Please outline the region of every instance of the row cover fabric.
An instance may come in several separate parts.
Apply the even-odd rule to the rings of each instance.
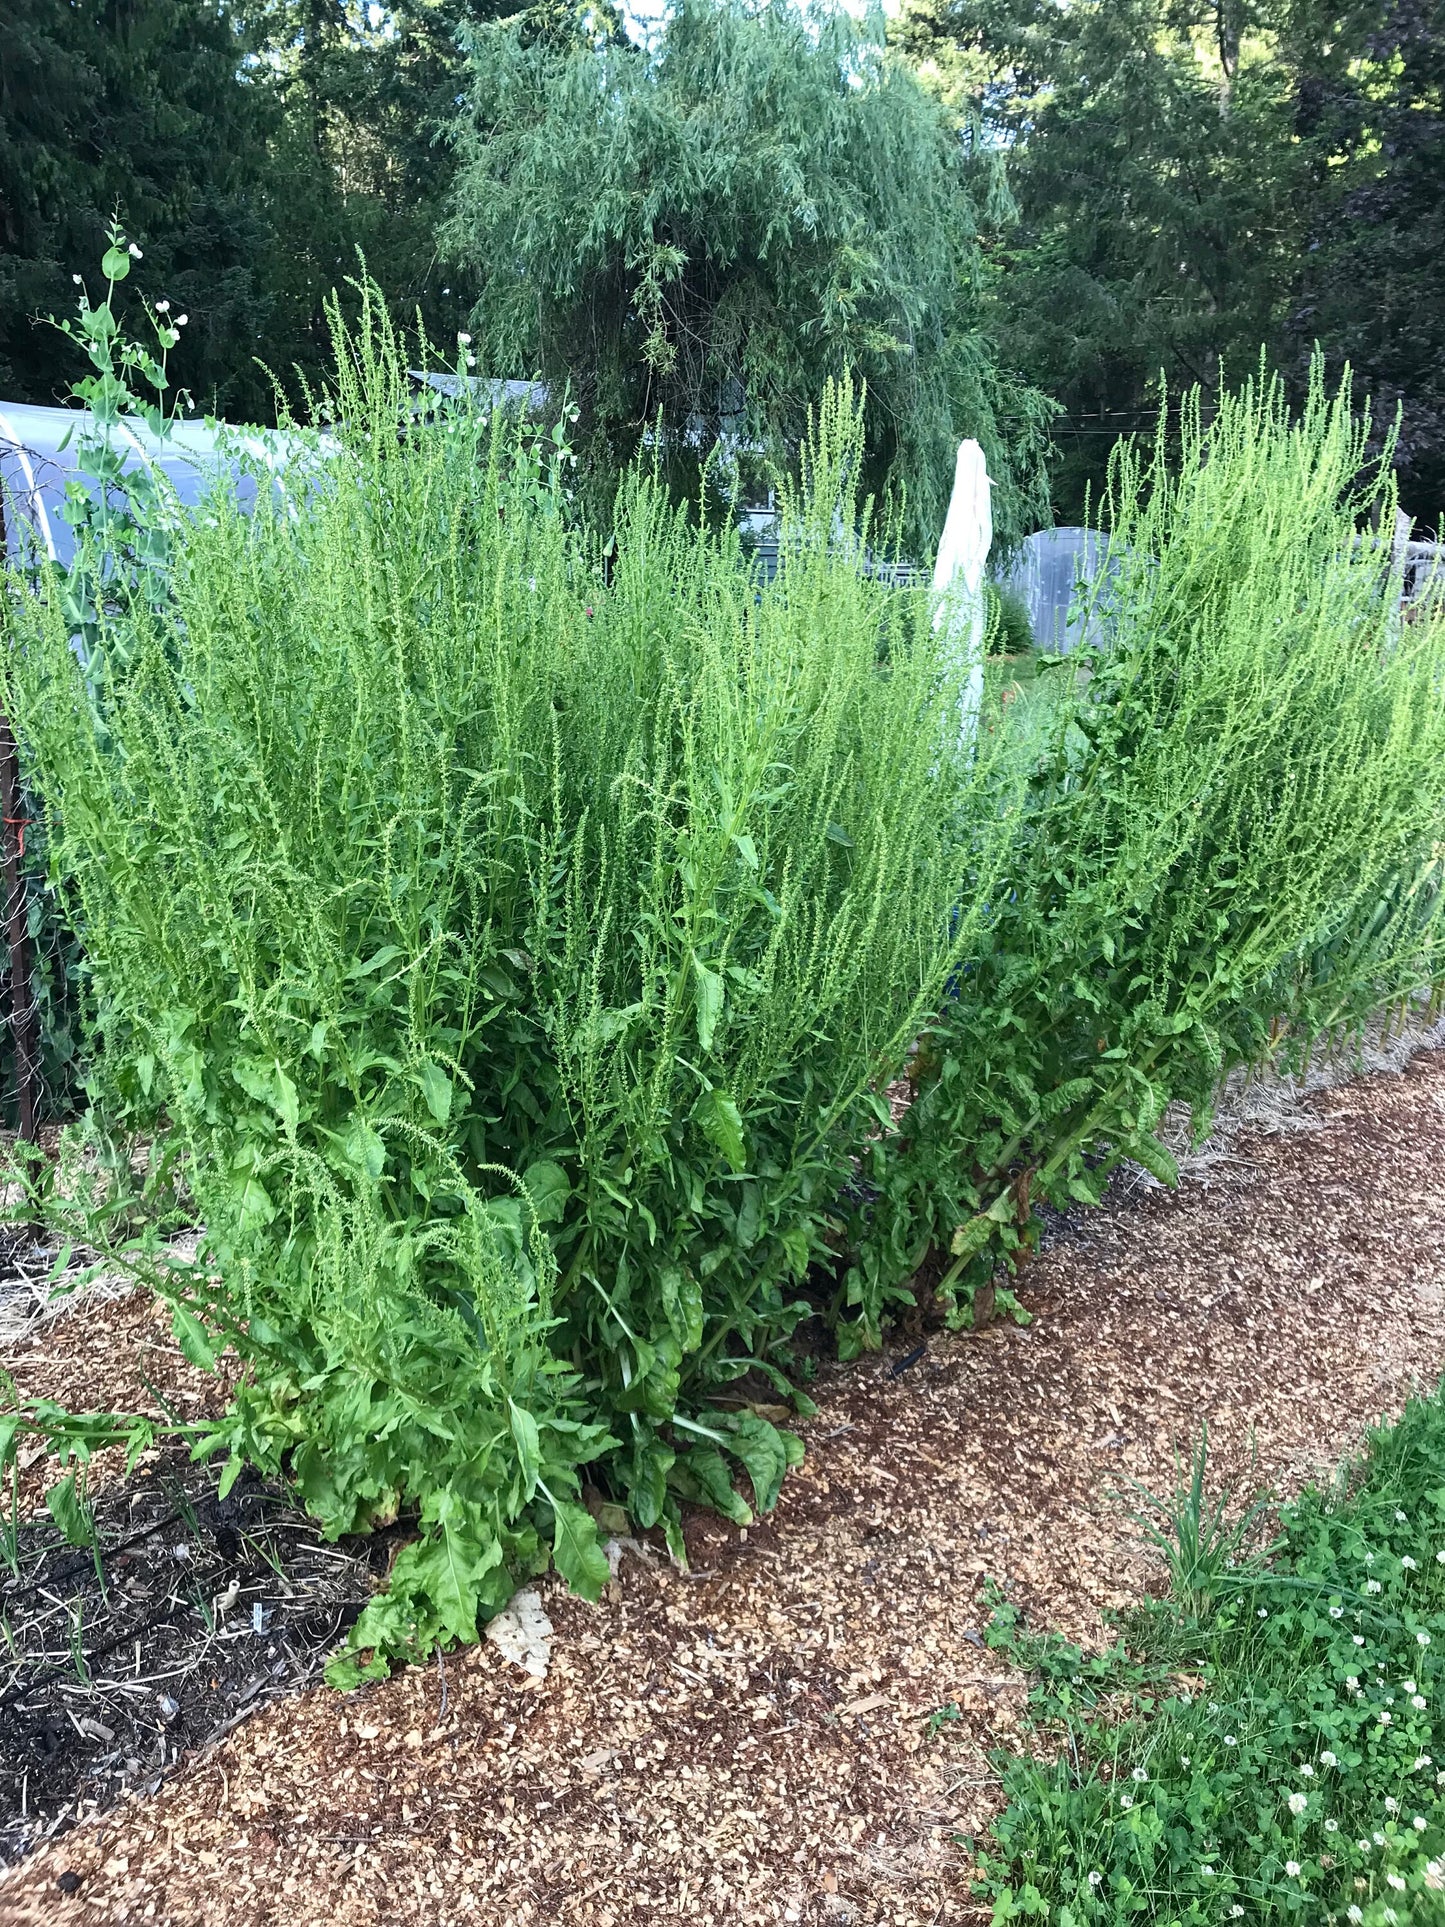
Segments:
[[[95,418],[83,410],[0,402],[0,506],[3,510],[6,551],[13,557],[47,558],[68,567],[74,552],[74,534],[63,513],[68,485],[79,484],[93,497],[98,485],[77,467],[83,437],[96,432]],[[255,499],[257,466],[273,475],[279,489],[294,438],[275,432],[233,427],[209,421],[177,421],[166,438],[155,436],[141,420],[125,419],[111,430],[114,448],[126,451],[126,470],[148,467],[166,476],[183,506],[194,506],[223,481],[245,506]]]

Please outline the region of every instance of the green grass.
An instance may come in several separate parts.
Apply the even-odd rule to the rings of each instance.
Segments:
[[[982,1849],[983,1889],[997,1920],[1034,1919],[1074,1927],[1087,1923],[1364,1922],[1370,1927],[1423,1927],[1445,1916],[1445,1395],[1412,1400],[1399,1423],[1372,1432],[1363,1457],[1277,1514],[1278,1541],[1251,1559],[1191,1482],[1154,1512],[1176,1581],[1166,1598],[1128,1616],[1111,1650],[1094,1657],[1059,1637],[1026,1633],[1012,1607],[999,1607],[988,1639],[1036,1673],[1030,1704],[1040,1756],[1002,1758],[1007,1807]]]

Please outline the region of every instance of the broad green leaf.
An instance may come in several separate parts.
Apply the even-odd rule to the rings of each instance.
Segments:
[[[397,945],[385,945],[380,948],[367,960],[353,965],[347,974],[349,980],[357,980],[373,974],[404,954]]]
[[[46,1492],[46,1505],[56,1525],[70,1544],[79,1547],[88,1547],[93,1544],[94,1536],[93,1520],[76,1489],[75,1476],[72,1472]]]
[[[555,1518],[553,1552],[557,1569],[573,1591],[595,1602],[610,1578],[610,1570],[606,1556],[597,1543],[596,1525],[590,1513],[582,1505],[566,1501],[554,1501]]]
[[[524,1502],[530,1502],[535,1493],[542,1462],[541,1446],[538,1425],[532,1414],[509,1398],[508,1404],[511,1431],[516,1446],[524,1484]]]
[[[753,1488],[757,1511],[761,1514],[771,1510],[777,1499],[790,1459],[784,1435],[768,1421],[751,1412],[742,1412],[732,1421],[730,1449],[747,1469]],[[801,1440],[795,1443],[801,1451]]]
[[[347,1130],[345,1142],[347,1155],[351,1162],[373,1180],[380,1178],[385,1168],[386,1158],[384,1142],[376,1130],[359,1114],[353,1114]]]
[[[102,256],[101,271],[109,281],[120,282],[127,278],[130,271],[131,263],[127,250],[116,246],[110,246]]]
[[[734,1486],[726,1463],[716,1447],[709,1445],[692,1446],[680,1457],[674,1470],[674,1479],[692,1488],[694,1496],[737,1524],[747,1525],[753,1522],[753,1513]]]
[[[693,961],[697,987],[697,1031],[700,1049],[705,1052],[710,1051],[716,1026],[722,1010],[724,993],[724,980],[720,973],[710,970],[694,954]]]
[[[297,1088],[294,1082],[278,1062],[274,1068],[275,1106],[289,1135],[294,1137],[299,1119],[299,1102]]]
[[[565,1171],[557,1164],[549,1160],[541,1160],[528,1167],[522,1180],[537,1220],[542,1223],[561,1223],[572,1189]]]
[[[183,1303],[172,1306],[172,1328],[181,1352],[188,1362],[202,1370],[215,1371],[215,1354],[204,1328],[194,1314]]]
[[[683,1353],[695,1351],[702,1341],[704,1316],[702,1295],[700,1285],[690,1272],[676,1266],[668,1266],[659,1275],[659,1283],[665,1315]]]
[[[696,1113],[705,1136],[720,1151],[734,1173],[740,1173],[746,1168],[747,1154],[743,1122],[736,1102],[726,1091],[715,1089],[705,1092],[698,1102]]]
[[[453,1082],[440,1067],[429,1059],[421,1066],[418,1076],[424,1099],[433,1118],[439,1126],[445,1126],[449,1119],[453,1096]]]

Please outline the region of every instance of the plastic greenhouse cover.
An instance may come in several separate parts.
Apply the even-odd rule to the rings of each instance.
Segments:
[[[1066,653],[1083,644],[1098,645],[1108,641],[1108,614],[1097,605],[1087,622],[1082,604],[1099,573],[1111,569],[1107,540],[1097,532],[1083,527],[1058,527],[1042,530],[1026,538],[1012,558],[1002,581],[1022,598],[1027,608],[1036,646],[1052,653]]]
[[[63,513],[68,484],[79,484],[93,495],[98,485],[78,469],[79,442],[96,429],[88,411],[0,402],[0,491],[7,551],[12,556],[43,556],[68,565],[74,554],[74,534]],[[282,474],[312,444],[300,436],[202,421],[178,421],[165,439],[156,436],[139,420],[125,419],[112,430],[114,447],[127,450],[126,469],[149,467],[165,475],[183,505],[196,506],[218,483],[226,482],[244,507],[255,499],[259,474],[270,472],[278,489],[285,490]]]

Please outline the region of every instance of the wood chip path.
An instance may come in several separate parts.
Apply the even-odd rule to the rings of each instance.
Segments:
[[[1081,1241],[1053,1246],[1027,1276],[1032,1325],[929,1340],[924,1356],[899,1373],[903,1350],[825,1375],[807,1454],[772,1519],[745,1534],[703,1518],[691,1527],[692,1574],[629,1556],[610,1595],[594,1608],[543,1585],[556,1633],[551,1674],[535,1685],[487,1646],[343,1699],[323,1691],[274,1707],[181,1771],[153,1800],[133,1800],[55,1843],[0,1881],[0,1922],[175,1927],[634,1927],[634,1923],[922,1927],[974,1919],[966,1836],[985,1825],[998,1797],[987,1754],[1013,1730],[1025,1683],[982,1646],[981,1587],[992,1576],[1039,1621],[1088,1639],[1102,1638],[1101,1608],[1124,1605],[1159,1578],[1128,1519],[1130,1477],[1164,1490],[1207,1419],[1220,1473],[1247,1473],[1287,1490],[1356,1446],[1364,1427],[1445,1369],[1445,1053],[1429,1053],[1400,1076],[1376,1076],[1310,1100],[1321,1129],[1237,1140],[1229,1184],[1150,1194],[1092,1219]],[[69,1325],[102,1357],[109,1313]],[[928,1714],[948,1705],[961,1712],[929,1737]]]

